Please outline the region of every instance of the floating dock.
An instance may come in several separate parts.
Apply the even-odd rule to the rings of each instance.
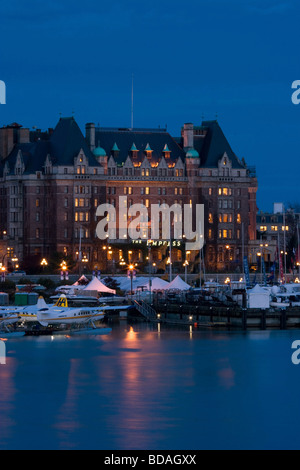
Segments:
[[[252,309],[242,308],[236,305],[222,306],[194,305],[169,303],[160,303],[151,306],[143,302],[134,301],[136,310],[142,317],[148,321],[173,324],[192,325],[196,327],[215,328],[235,328],[245,330],[254,328],[263,330],[270,329],[277,329],[300,328],[300,307],[292,307],[285,309],[278,309],[272,308],[264,310],[260,309]]]

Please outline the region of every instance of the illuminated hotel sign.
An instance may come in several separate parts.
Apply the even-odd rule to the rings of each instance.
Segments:
[[[164,240],[148,240],[146,243],[147,243],[147,246],[156,247],[170,247],[170,241]],[[183,246],[183,242],[178,240],[179,241],[174,240],[173,242],[172,240],[172,247],[179,248],[182,246]],[[145,243],[143,240],[132,240],[132,243],[135,244],[139,245]]]

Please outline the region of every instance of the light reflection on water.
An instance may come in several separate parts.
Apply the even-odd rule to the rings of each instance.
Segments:
[[[7,344],[7,366],[0,366],[0,449],[198,449],[221,448],[299,448],[300,444],[297,434],[300,401],[298,397],[300,369],[291,364],[291,343],[300,337],[300,331],[274,331],[239,333],[170,328],[141,324],[113,326],[111,335],[95,337],[39,337],[10,340]]]

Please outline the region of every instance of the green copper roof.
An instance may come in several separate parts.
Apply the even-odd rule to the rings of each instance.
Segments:
[[[163,152],[170,152],[169,148],[167,144],[165,144],[165,146],[163,150]]]
[[[134,151],[138,151],[137,147],[136,147],[135,143],[133,143],[131,149],[129,150]]]
[[[105,151],[102,147],[98,146],[98,147],[94,149],[93,153],[95,157],[99,157],[106,156],[106,152]]]
[[[116,141],[113,146],[112,151],[120,151],[116,143]]]
[[[149,143],[148,143],[145,149],[145,151],[152,151],[151,147],[150,147]]]
[[[186,158],[199,158],[199,154],[197,150],[193,149],[189,149],[191,150],[188,150],[186,154]]]

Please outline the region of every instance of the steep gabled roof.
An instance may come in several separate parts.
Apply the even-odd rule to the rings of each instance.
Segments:
[[[29,174],[43,170],[47,156],[49,155],[53,165],[70,166],[74,166],[74,159],[79,153],[82,148],[90,166],[100,166],[91,151],[83,135],[74,118],[61,118],[56,127],[53,133],[48,141],[39,140],[35,142],[19,144],[15,146],[10,154],[2,163],[2,169],[7,161],[9,165],[10,173],[14,171],[15,165],[19,151],[21,150],[25,168],[24,174]]]
[[[61,118],[56,127],[50,139],[52,152],[51,153],[54,159],[54,164],[65,165],[74,165],[74,159],[82,148],[88,160],[89,165],[94,166],[100,166],[91,151],[83,135],[74,118]]]
[[[226,151],[229,158],[232,162],[232,167],[235,168],[244,168],[244,167],[239,160],[233,151],[226,138],[222,130],[217,121],[204,121],[202,124],[203,130],[207,131],[206,137],[195,137],[194,142],[194,147],[198,152],[200,156],[201,160],[201,167],[205,167],[212,168],[218,167],[218,162],[223,156]]]

